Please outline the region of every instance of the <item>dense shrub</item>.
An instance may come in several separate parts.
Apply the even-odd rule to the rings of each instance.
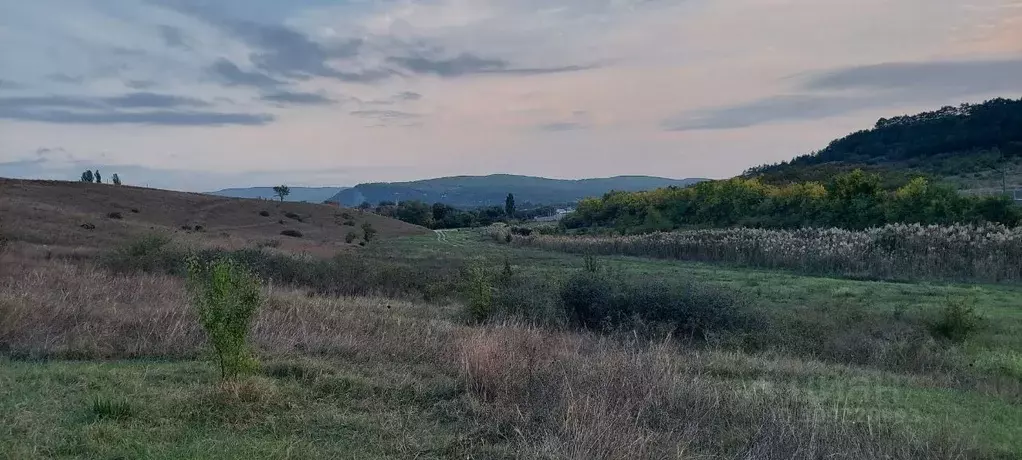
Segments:
[[[565,312],[584,326],[595,328],[603,327],[609,323],[620,322],[623,317],[627,316],[627,312],[621,309],[622,305],[614,298],[617,294],[614,289],[615,280],[606,275],[587,271],[583,271],[569,278],[559,293]]]
[[[280,233],[281,235],[286,236],[297,238],[302,238],[303,234],[299,231],[298,230],[288,229],[289,230],[285,230]]]
[[[250,354],[247,343],[250,327],[261,302],[261,294],[258,280],[244,266],[229,258],[219,258],[212,261],[204,261],[194,257],[188,260],[188,288],[192,303],[213,350],[223,380],[234,378],[240,373],[251,370],[256,363]]]
[[[303,222],[303,218],[299,215],[295,213],[291,212],[287,212],[283,215],[288,218],[299,222]]]
[[[568,279],[560,291],[561,301],[567,315],[583,326],[596,329],[630,328],[640,326],[669,327],[676,335],[704,341],[716,332],[737,331],[746,328],[752,321],[751,315],[743,307],[742,301],[719,288],[692,283],[675,283],[659,280],[635,280],[598,271],[580,271]]]
[[[268,217],[270,216],[270,212],[265,210],[263,210],[259,212],[259,215],[263,217]]]
[[[468,270],[468,284],[467,288],[468,300],[467,311],[471,320],[476,321],[482,321],[488,319],[493,313],[493,289],[489,275],[483,267],[475,266]]]
[[[596,227],[612,228],[626,234],[666,231],[686,227],[733,227],[737,226],[767,228],[833,227],[849,229],[862,229],[896,223],[912,223],[946,225],[961,223],[998,223],[1013,227],[1022,221],[1022,207],[1015,205],[1009,197],[972,197],[963,195],[946,186],[929,182],[923,178],[915,178],[896,190],[885,189],[879,176],[857,170],[844,174],[838,174],[825,183],[807,182],[777,186],[761,183],[758,179],[739,178],[717,181],[707,181],[685,188],[672,187],[642,192],[611,192],[602,197],[582,200],[574,213],[562,219],[561,225],[569,229]]]
[[[353,232],[350,232],[346,234],[345,238],[345,242],[349,244],[353,242],[358,238],[357,234]]]
[[[123,219],[123,216],[121,212],[111,212],[106,215],[106,216],[111,219]]]
[[[152,234],[136,239],[117,249],[102,256],[100,262],[108,269],[117,273],[125,273],[142,271],[149,272],[183,273],[184,262],[187,254],[179,249],[172,247],[170,238],[160,234]]]
[[[377,230],[368,222],[364,222],[362,226],[363,234],[363,241],[366,243],[372,241],[377,233]]]
[[[982,325],[982,319],[971,302],[965,299],[948,299],[947,303],[938,316],[931,324],[931,329],[935,335],[956,342],[963,342],[976,332]]]
[[[343,223],[344,226],[348,226],[353,227],[357,224],[354,222],[356,221],[348,219],[350,220],[345,220]]]

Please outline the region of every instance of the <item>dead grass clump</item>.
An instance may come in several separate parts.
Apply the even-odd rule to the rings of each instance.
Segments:
[[[862,414],[835,414],[833,409],[822,407],[813,398],[788,387],[714,378],[713,370],[722,371],[718,354],[678,349],[671,341],[623,343],[595,335],[560,334],[507,325],[474,331],[460,342],[462,371],[472,394],[484,403],[484,417],[495,417],[518,441],[521,457],[587,459],[654,458],[815,459],[823,458],[862,459],[970,458],[969,452],[951,435],[938,439],[929,433],[915,432],[880,415],[864,419]],[[800,370],[809,378],[820,369],[806,367]]]
[[[185,305],[183,284],[179,280],[161,275],[139,274],[131,276],[117,276],[98,269],[55,259],[45,261],[20,259],[5,262],[10,271],[5,270],[0,280],[0,349],[15,357],[97,359],[128,358],[148,356],[181,357],[194,357],[201,343],[201,335]]]
[[[509,404],[521,401],[538,391],[535,384],[544,379],[548,379],[555,359],[567,344],[563,342],[556,343],[552,336],[537,329],[529,329],[517,334],[503,333],[502,329],[492,333],[476,333],[466,338],[461,345],[464,376],[473,392],[487,402]]]
[[[116,274],[89,266],[55,259],[47,260],[12,257],[0,265],[0,353],[17,358],[117,359],[138,358],[196,358],[204,352],[205,335],[187,302],[184,280],[173,276],[135,272]],[[450,369],[452,375],[457,373],[457,361],[453,346],[455,325],[435,318],[438,306],[427,306],[381,297],[309,298],[302,292],[269,288],[266,302],[251,326],[251,343],[259,354],[272,356],[296,353],[331,354],[359,361],[378,361],[383,356]]]

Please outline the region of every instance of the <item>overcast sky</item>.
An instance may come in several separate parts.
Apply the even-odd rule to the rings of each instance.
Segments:
[[[829,140],[872,125],[877,118],[999,96],[1022,97],[1022,0],[176,0],[0,0],[0,176],[74,179],[85,168],[98,167],[107,175],[118,171],[127,183],[186,190],[205,190],[248,185],[340,185],[464,174],[512,173],[570,178],[636,174],[676,177],[728,177],[754,165],[782,160],[826,146]]]

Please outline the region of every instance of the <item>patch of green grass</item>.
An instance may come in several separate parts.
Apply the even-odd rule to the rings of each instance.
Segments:
[[[965,284],[926,282],[890,282],[807,276],[783,271],[739,268],[716,264],[616,256],[597,257],[598,263],[612,272],[646,279],[685,280],[710,283],[749,297],[760,308],[778,318],[801,319],[813,314],[822,318],[854,312],[873,315],[882,323],[887,318],[911,317],[921,321],[930,321],[940,315],[949,302],[969,301],[981,320],[981,326],[970,334],[963,346],[972,371],[996,377],[1017,376],[1015,361],[988,357],[1022,354],[1022,286],[1007,284]],[[586,266],[583,256],[496,244],[476,230],[448,232],[446,241],[439,241],[432,235],[396,239],[372,249],[371,256],[411,264],[473,263],[490,265],[496,270],[506,259],[517,268],[522,276],[533,276],[555,285]]]
[[[445,377],[416,372],[414,383],[397,384],[390,372],[365,366],[355,370],[336,369],[337,373],[313,372],[308,369],[332,369],[330,363],[309,361],[298,367],[274,365],[266,367],[280,378],[246,377],[234,383],[219,385],[216,371],[204,362],[0,362],[0,458],[24,459],[63,458],[234,459],[385,458],[501,458],[499,444],[481,447],[478,438],[484,431],[473,422],[464,392]],[[411,368],[398,371],[407,383]]]
[[[103,397],[98,397],[91,402],[90,413],[95,419],[102,420],[112,420],[123,421],[132,417],[134,410],[130,403],[126,401],[116,400]]]

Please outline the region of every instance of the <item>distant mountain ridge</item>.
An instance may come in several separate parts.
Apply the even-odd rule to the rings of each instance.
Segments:
[[[467,208],[490,206],[502,206],[508,193],[513,193],[518,204],[530,203],[536,205],[573,203],[588,197],[600,196],[612,190],[625,191],[638,191],[673,186],[683,187],[705,180],[696,178],[674,179],[646,176],[618,176],[606,178],[580,179],[574,180],[503,174],[482,176],[457,176],[407,182],[361,184],[339,192],[330,199],[346,206],[356,206],[364,202],[375,204],[384,201],[395,201],[417,200],[429,203],[444,203],[454,207]]]
[[[321,203],[329,199],[347,187],[290,187],[290,193],[284,201],[295,202]],[[236,198],[263,199],[271,199],[275,200],[279,199],[274,192],[272,187],[249,187],[247,188],[230,188],[207,193],[211,195]]]

